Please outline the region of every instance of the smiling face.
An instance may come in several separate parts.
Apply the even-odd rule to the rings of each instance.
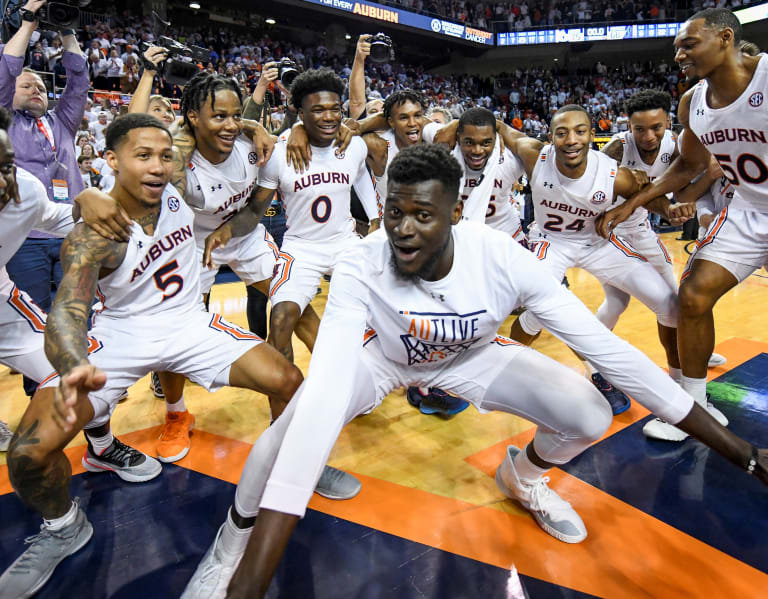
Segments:
[[[707,26],[703,18],[684,22],[674,40],[675,54],[675,60],[679,65],[683,74],[688,80],[705,78],[717,67],[722,63],[727,51],[732,50],[733,42],[733,31],[729,28],[718,30]]]
[[[143,127],[130,130],[114,151],[109,149],[105,155],[108,164],[115,174],[115,188],[119,195],[121,203],[127,210],[153,208],[159,205],[165,187],[170,181],[173,170],[173,159],[171,138],[167,131],[156,127]]]
[[[496,132],[494,128],[488,125],[479,126],[471,125],[465,125],[458,134],[459,143],[465,163],[471,170],[482,170],[486,165],[487,161],[493,150],[496,139]]]
[[[175,113],[165,100],[155,99],[150,102],[147,112],[160,120],[160,121],[169,126],[175,121]]]
[[[565,175],[571,178],[581,177],[586,169],[588,155],[594,135],[589,116],[581,111],[575,110],[560,113],[553,117],[551,124],[551,140],[555,148],[557,168]]]
[[[414,280],[418,278],[430,281],[439,280],[448,274],[453,262],[453,245],[450,226],[458,223],[461,217],[461,205],[456,194],[448,191],[440,181],[430,180],[407,185],[390,180],[384,212],[384,225],[392,254],[392,266],[399,279]]]
[[[29,72],[23,72],[16,78],[16,86],[13,101],[13,108],[16,110],[26,110],[36,118],[40,118],[48,110],[48,103],[47,90],[41,78],[36,74]]]
[[[299,111],[299,115],[303,122],[310,144],[320,147],[329,146],[335,139],[341,125],[342,113],[341,99],[337,93],[329,91],[320,91],[305,95],[302,101],[302,105]]]
[[[633,112],[629,122],[631,131],[637,146],[643,153],[657,153],[667,128],[669,117],[666,111],[660,108],[649,110]]]
[[[393,106],[391,112],[388,123],[394,133],[397,146],[401,148],[419,143],[421,140],[423,108],[420,104],[407,100],[401,104]]]
[[[193,127],[198,150],[211,164],[217,164],[225,160],[231,153],[236,139],[242,132],[244,125],[242,121],[242,106],[238,96],[235,92],[229,89],[220,89],[214,92],[214,101],[212,107],[210,94],[202,103],[199,111],[193,110],[188,111],[188,117]]]

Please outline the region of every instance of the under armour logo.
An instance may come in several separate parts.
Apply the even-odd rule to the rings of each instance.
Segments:
[[[634,166],[636,165],[636,161],[634,160],[628,160],[626,164],[629,166]]]
[[[215,185],[211,186],[211,191],[213,192],[217,190],[217,189],[221,190],[222,188],[222,184],[218,184],[218,186]]]
[[[197,191],[201,191],[201,186],[199,185],[196,186]]]
[[[705,113],[704,109],[697,109],[696,112],[697,115],[704,115]]]
[[[434,299],[438,299],[442,302],[445,302],[445,296],[442,294],[438,294],[430,293],[431,297]]]
[[[143,242],[139,241],[137,241],[137,247],[139,248],[143,248]]]
[[[554,186],[553,184],[548,182],[544,182],[543,185],[546,188],[550,188],[551,190]]]

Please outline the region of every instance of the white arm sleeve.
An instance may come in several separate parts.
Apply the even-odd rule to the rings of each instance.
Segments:
[[[630,395],[660,418],[674,424],[686,417],[693,406],[693,398],[682,389],[663,371],[641,352],[609,331],[583,303],[551,276],[545,276],[541,266],[533,255],[529,254],[513,263],[514,280],[518,287],[522,304],[535,315],[544,327],[582,356],[590,360],[609,381]]]
[[[299,401],[283,441],[261,501],[260,507],[302,517],[333,446],[344,424],[346,413],[352,399],[353,385],[360,360],[367,316],[368,292],[358,268],[348,263],[334,272],[328,299],[307,375],[300,397],[296,397],[291,401]]]
[[[358,176],[353,185],[355,191],[364,209],[369,221],[379,218],[377,202],[377,193],[375,190],[371,176],[363,164]]]

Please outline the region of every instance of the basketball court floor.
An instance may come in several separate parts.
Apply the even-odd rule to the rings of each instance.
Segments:
[[[646,440],[640,431],[649,413],[637,404],[616,419],[605,437],[564,468],[552,471],[550,484],[580,512],[590,536],[578,546],[561,543],[540,530],[529,514],[501,496],[492,476],[510,442],[522,447],[534,434],[530,422],[506,414],[479,415],[472,407],[450,420],[419,414],[400,392],[393,393],[375,413],[358,418],[343,431],[329,463],[354,473],[363,482],[363,490],[353,501],[335,502],[315,496],[289,547],[268,595],[271,599],[506,598],[510,568],[515,565],[531,599],[602,597],[612,599],[729,597],[751,599],[768,598],[768,489],[691,439],[679,444]],[[213,395],[188,383],[184,398],[197,419],[189,455],[146,484],[127,484],[111,474],[85,473],[80,463],[85,441],[80,434],[66,450],[73,467],[72,489],[94,525],[94,537],[84,549],[61,564],[38,598],[178,598],[223,519],[251,444],[269,423],[266,398],[251,392],[225,389]],[[731,429],[760,447],[768,446],[768,326],[764,316],[768,279],[763,269],[726,296],[716,308],[717,351],[729,358],[726,366],[710,370],[712,400],[729,417]],[[117,408],[112,423],[114,432],[125,442],[152,454],[165,404],[153,398],[146,377],[129,390],[129,399]],[[0,568],[4,569],[23,550],[23,538],[36,533],[40,520],[12,494],[3,453],[0,457]],[[662,366],[664,361],[653,315],[634,299],[615,330]],[[21,389],[21,377],[0,369],[0,417],[16,428],[27,400]],[[212,308],[245,326],[245,292],[240,282],[214,286]],[[603,298],[599,283],[583,271],[568,271],[571,289],[594,310]],[[568,349],[545,333],[534,347],[578,370],[580,366]],[[685,261],[684,243],[665,233],[678,275]],[[294,339],[298,365],[306,372],[310,354]],[[327,296],[326,283],[314,304],[320,312]],[[499,332],[507,335],[512,317]]]

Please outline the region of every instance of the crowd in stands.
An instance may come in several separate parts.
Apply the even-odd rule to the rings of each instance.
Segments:
[[[540,3],[523,0],[511,0],[496,2],[474,2],[467,0],[384,0],[383,3],[413,11],[441,17],[483,29],[497,31],[569,24],[614,22],[619,23],[642,21],[667,21],[675,19],[678,8],[689,12],[711,7],[736,8],[753,3],[758,0],[659,0],[550,0]]]

